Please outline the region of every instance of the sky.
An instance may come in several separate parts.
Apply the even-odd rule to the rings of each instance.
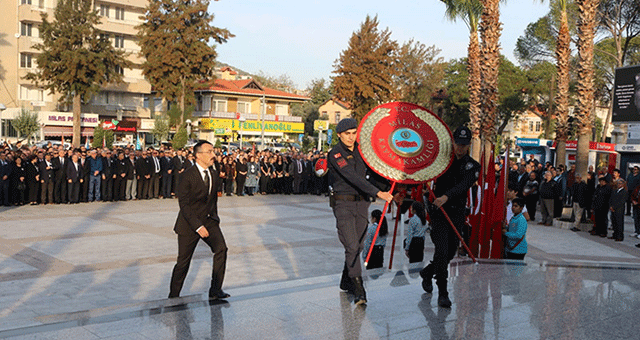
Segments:
[[[440,0],[398,0],[394,1],[328,0],[321,1],[311,0],[292,1],[274,0],[220,0],[211,2],[209,10],[215,17],[212,24],[217,27],[226,28],[236,36],[225,43],[216,47],[219,61],[253,74],[261,72],[276,77],[285,74],[301,89],[306,89],[312,80],[331,77],[335,61],[346,47],[353,32],[359,29],[367,15],[378,16],[380,29],[388,28],[392,33],[391,37],[400,43],[413,39],[429,46],[434,45],[441,50],[440,56],[447,60],[465,57],[469,35],[467,25],[462,21],[452,22],[444,17],[445,6]],[[517,63],[513,53],[517,39],[523,34],[526,26],[548,13],[548,2],[536,0],[510,0],[502,3],[500,19],[503,24],[501,51],[510,60]]]

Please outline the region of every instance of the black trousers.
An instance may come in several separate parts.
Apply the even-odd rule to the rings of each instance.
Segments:
[[[205,227],[209,233],[209,237],[202,239],[211,249],[213,256],[212,285],[211,289],[216,292],[221,290],[225,275],[227,254],[228,249],[223,235],[219,226],[219,223],[213,220],[207,219],[205,223]],[[178,234],[178,253],[177,262],[173,269],[170,286],[170,297],[178,297],[182,288],[189,269],[192,257],[198,242],[201,238],[196,232],[184,235]]]
[[[456,235],[451,226],[440,209],[431,214],[431,224],[432,228],[430,236],[435,248],[435,250],[432,261],[424,270],[430,275],[434,276],[440,291],[446,291],[448,275],[448,265],[455,255],[459,245],[459,240]],[[460,232],[466,224],[466,218],[464,209],[459,210],[447,210],[447,213],[458,231]]]
[[[172,174],[164,173],[162,176],[162,196],[165,198],[170,198],[172,194],[172,186],[173,178]]]
[[[152,174],[149,182],[148,195],[149,198],[157,198],[159,197],[160,175],[159,173],[154,173],[156,174]]]
[[[114,180],[111,176],[106,177],[108,178],[102,180],[101,185],[101,200],[104,201],[109,201],[113,200],[113,186]]]
[[[76,182],[67,183],[69,198],[69,202],[72,203],[78,203],[79,199],[80,185],[79,181],[74,181]]]
[[[140,176],[137,183],[137,191],[138,199],[147,199],[149,198],[148,193],[149,195],[149,186],[150,180],[143,176]]]
[[[68,185],[66,178],[65,178],[60,179],[55,181],[54,194],[54,202],[57,203],[65,203],[68,201],[67,196],[68,198],[67,191],[67,183]]]
[[[611,215],[612,221],[613,234],[612,236],[616,239],[624,239],[624,206],[621,207],[623,208],[614,210]]]
[[[353,278],[362,276],[362,270],[360,262],[360,254],[363,248],[363,243],[366,232],[368,221],[368,211],[370,202],[366,201],[355,201],[337,200],[333,209],[334,215],[336,218],[336,226],[339,239],[345,250],[345,262],[347,266],[349,277]]]
[[[124,178],[118,175],[114,181],[114,189],[113,200],[116,201],[124,201],[125,199],[126,181],[126,177]]]
[[[603,210],[596,210],[594,211],[595,219],[595,230],[597,235],[607,235],[608,217],[609,212],[608,208],[607,210],[601,209]]]
[[[243,196],[244,194],[244,190],[246,179],[246,175],[237,175],[236,178],[236,195],[239,196]]]
[[[28,184],[28,198],[30,203],[33,203],[38,201],[39,187],[39,182],[37,181],[29,181]]]

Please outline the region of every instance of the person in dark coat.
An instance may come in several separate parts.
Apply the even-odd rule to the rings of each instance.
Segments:
[[[244,196],[244,192],[245,184],[246,179],[248,170],[247,164],[244,156],[241,155],[236,165],[236,196]]]
[[[38,157],[35,155],[31,155],[25,167],[26,169],[26,174],[28,193],[28,199],[31,205],[38,205],[38,193],[40,192],[39,184],[40,186],[39,178],[39,174]]]
[[[12,166],[12,163],[8,161],[6,157],[6,153],[0,151],[0,204],[7,206],[11,205],[10,204],[10,197],[9,193],[10,189],[10,178]]]
[[[79,159],[77,154],[73,154],[69,163],[66,169],[66,174],[69,198],[69,203],[75,204],[79,202],[80,196],[80,189],[81,185],[84,181],[84,169]]]
[[[539,200],[539,188],[540,184],[538,180],[536,172],[532,171],[529,175],[529,180],[526,184],[523,190],[523,194],[525,198],[527,212],[531,221],[535,221],[536,206]]]
[[[142,156],[136,160],[136,164],[137,186],[137,191],[138,199],[148,199],[149,187],[150,180],[151,176],[150,169],[150,164],[149,160],[147,156],[147,151],[143,151]]]
[[[13,194],[13,203],[16,205],[24,205],[25,201],[25,193],[27,188],[26,183],[26,171],[22,158],[16,157],[12,167],[10,178],[11,184],[11,190]]]
[[[173,166],[172,162],[171,151],[167,150],[164,154],[160,153],[160,164],[162,175],[161,195],[162,195],[164,199],[172,198],[173,190],[172,192],[173,174]]]
[[[583,180],[581,173],[574,173],[574,182],[571,188],[572,197],[573,213],[575,218],[573,227],[570,229],[573,231],[580,231],[579,226],[583,216],[584,211],[587,206],[587,184]]]
[[[626,181],[621,178],[616,179],[616,184],[617,188],[612,192],[610,198],[609,203],[612,219],[613,235],[609,238],[614,240],[620,242],[624,240],[624,214],[625,204],[627,199],[628,193],[625,187]]]
[[[114,188],[113,201],[123,201],[127,198],[125,197],[126,189],[127,175],[129,160],[125,159],[125,155],[123,152],[119,152],[117,158],[114,162]]]
[[[544,175],[544,181],[540,185],[539,191],[540,197],[542,220],[540,223],[548,226],[552,225],[554,216],[554,199],[557,195],[558,190],[557,187],[557,183],[553,180],[553,176],[551,172],[547,171]]]
[[[113,186],[115,178],[114,170],[115,166],[111,151],[103,151],[102,155],[103,169],[102,173],[101,192],[102,201],[113,201]]]
[[[44,160],[40,164],[40,170],[41,196],[41,204],[53,204],[53,200],[54,180],[55,175],[54,173],[55,169],[51,161],[52,155],[49,153],[47,153]]]
[[[54,165],[54,172],[55,176],[54,185],[54,203],[65,203],[68,201],[67,194],[66,167],[68,164],[68,159],[66,155],[66,150],[62,149],[56,154],[54,152],[54,156],[51,160]]]
[[[607,178],[603,176],[599,178],[599,184],[595,191],[593,198],[591,209],[595,219],[595,227],[589,232],[593,235],[597,235],[601,237],[607,237],[608,214],[610,210],[609,207],[609,203],[611,195],[611,188],[607,181]]]

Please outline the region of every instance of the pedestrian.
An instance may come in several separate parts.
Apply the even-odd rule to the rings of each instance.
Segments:
[[[536,172],[532,171],[529,175],[529,180],[525,185],[523,192],[526,204],[526,209],[529,214],[530,220],[535,221],[536,206],[539,200],[539,188],[540,184],[538,180]]]
[[[547,226],[551,226],[553,222],[555,206],[554,201],[559,191],[557,187],[557,183],[553,180],[553,176],[551,171],[547,171],[544,175],[545,180],[541,183],[539,191],[540,197],[542,219],[540,223]]]
[[[574,178],[574,182],[571,188],[572,197],[573,205],[573,213],[575,218],[573,226],[571,230],[575,232],[582,230],[579,227],[584,211],[587,206],[587,184],[583,180],[581,173],[575,173]]]
[[[371,212],[371,223],[368,228],[366,236],[363,244],[362,259],[365,261],[368,254],[376,232],[377,230],[378,235],[370,257],[366,267],[366,269],[374,269],[383,267],[384,257],[384,249],[386,245],[386,240],[388,233],[388,226],[386,218],[382,216],[382,211],[378,209],[376,209]],[[378,231],[378,227],[381,217],[382,217],[382,222]]]
[[[625,187],[626,182],[621,178],[616,178],[616,189],[612,192],[609,203],[610,207],[612,221],[611,222],[613,229],[613,235],[609,238],[619,242],[623,241],[624,237],[624,212],[625,204],[627,199],[628,193]]]
[[[225,299],[231,296],[222,290],[226,267],[227,253],[228,249],[220,227],[220,219],[217,212],[217,203],[218,197],[214,187],[218,180],[218,169],[213,167],[214,160],[213,145],[205,141],[201,141],[194,146],[195,166],[190,167],[182,174],[177,192],[180,209],[175,225],[174,230],[178,236],[178,257],[172,273],[169,298],[178,298],[188,271],[193,254],[200,238],[208,245],[213,253],[213,266],[211,284],[209,292],[209,298],[216,299]]]
[[[365,179],[367,167],[359,152],[356,140],[357,134],[357,123],[355,119],[345,118],[338,123],[336,130],[339,141],[331,150],[329,156],[329,172],[333,190],[330,202],[336,221],[336,225],[339,238],[345,250],[345,260],[340,289],[353,292],[355,305],[366,304],[367,301],[362,279],[360,257],[367,225],[368,210],[371,197],[377,197],[389,202],[394,198],[389,192],[382,191]]]
[[[452,228],[455,227],[459,232],[466,226],[466,210],[467,194],[478,178],[480,169],[480,164],[469,156],[469,145],[471,141],[471,131],[466,127],[458,127],[453,134],[453,151],[454,155],[453,162],[444,174],[436,179],[433,190],[436,199],[432,203],[429,213],[431,218],[431,230],[430,235],[435,248],[432,261],[420,271],[423,289],[428,293],[433,292],[432,279],[435,277],[439,292],[438,305],[447,308],[451,305],[447,289],[448,281],[448,265],[455,255],[458,248],[459,241]],[[440,208],[443,208],[453,224],[451,225]]]
[[[512,202],[512,206],[511,208],[513,216],[509,222],[508,228],[503,229],[503,235],[505,239],[505,259],[512,259],[523,260],[527,252],[528,248],[526,239],[527,221],[523,214],[523,210],[525,206],[525,201],[521,198],[515,198]]]
[[[413,216],[410,218],[407,230],[407,235],[404,241],[404,248],[406,256],[409,258],[409,263],[422,262],[424,257],[424,253],[425,235],[428,228],[424,203],[417,201],[413,201],[410,208],[410,212]]]
[[[606,237],[607,235],[608,216],[610,209],[609,203],[612,191],[606,176],[601,176],[598,180],[599,184],[595,191],[592,203],[591,209],[595,219],[595,223],[594,228],[590,231],[591,235],[596,235],[602,237]]]

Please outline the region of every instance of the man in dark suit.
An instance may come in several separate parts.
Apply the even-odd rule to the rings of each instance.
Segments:
[[[160,164],[162,173],[162,177],[161,194],[165,199],[172,197],[172,170],[172,166],[171,151],[167,150],[164,154],[161,151]]]
[[[113,201],[113,186],[115,178],[115,163],[112,157],[112,152],[108,150],[104,150],[102,153],[103,170],[102,175],[102,182],[101,187],[102,193],[102,201]]]
[[[625,182],[622,178],[618,178],[615,183],[616,183],[617,188],[612,191],[609,203],[610,207],[611,215],[612,219],[613,235],[609,238],[619,242],[624,240],[624,235],[624,210],[626,201],[628,194],[627,190],[625,188]]]
[[[151,178],[149,165],[150,165],[147,155],[147,151],[143,151],[142,156],[136,160],[136,166],[135,166],[137,178],[137,191],[138,199],[148,199],[149,184],[150,176]]]
[[[149,151],[150,155],[149,159],[150,163],[150,167],[149,174],[150,172],[149,191],[149,195],[148,193],[149,198],[155,198],[155,199],[159,198],[160,189],[160,185],[161,169],[159,158],[158,151],[151,149]]]
[[[11,205],[10,204],[9,186],[10,182],[10,175],[12,171],[12,166],[10,162],[6,158],[6,153],[0,151],[0,204],[7,206]]]
[[[53,204],[54,175],[55,168],[51,160],[52,156],[50,153],[46,153],[44,161],[43,160],[40,164],[41,197],[41,204],[49,203],[47,204]]]
[[[54,154],[55,157],[52,158],[52,162],[55,170],[54,191],[54,203],[65,203],[68,201],[67,196],[67,187],[66,168],[68,164],[68,159],[66,156],[66,149],[61,148],[59,152]]]
[[[80,185],[83,181],[83,168],[78,158],[78,154],[73,154],[69,163],[66,167],[66,176],[68,183],[69,202],[73,204],[79,202]]]
[[[181,149],[177,149],[179,150],[176,150],[176,154],[173,158],[172,160],[172,164],[173,184],[172,193],[174,196],[179,184],[179,178],[181,173],[185,170],[184,167],[184,161],[183,152]]]
[[[201,238],[211,249],[213,253],[213,270],[209,297],[215,299],[224,299],[230,297],[222,289],[226,267],[227,249],[226,243],[220,228],[220,221],[217,211],[217,196],[215,188],[219,176],[218,169],[214,168],[214,160],[213,145],[203,140],[194,146],[194,151],[196,159],[196,165],[189,168],[181,175],[180,185],[177,190],[180,210],[173,230],[178,234],[178,255],[177,262],[173,270],[170,287],[169,298],[178,297],[181,290],[190,265],[191,259],[198,242]]]

